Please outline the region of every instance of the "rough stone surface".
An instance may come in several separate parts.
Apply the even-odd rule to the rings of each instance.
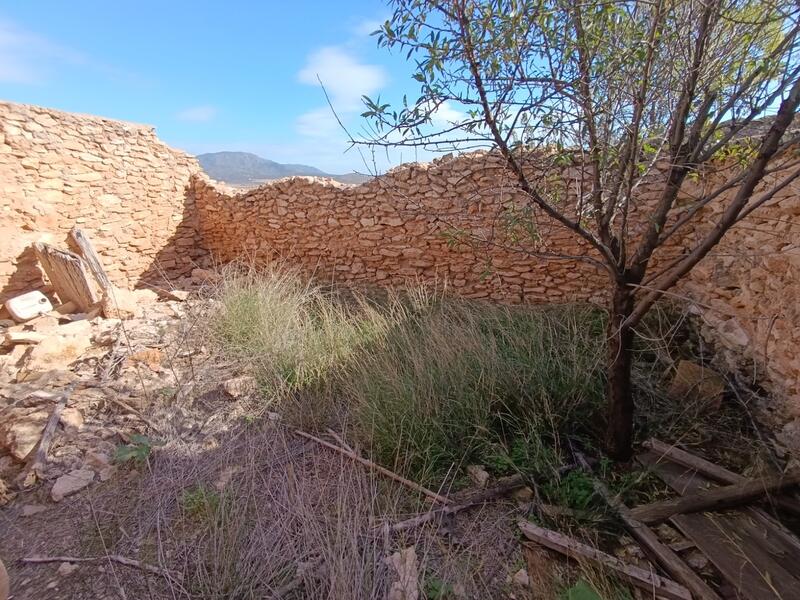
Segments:
[[[67,113],[40,107],[0,101],[0,302],[19,293],[43,288],[44,282],[31,247],[37,241],[66,245],[67,235],[72,226],[79,225],[92,240],[110,280],[117,286],[131,288],[140,283],[164,283],[164,276],[172,280],[188,274],[206,257],[197,230],[193,196],[187,188],[191,175],[201,170],[195,158],[166,146],[156,136],[152,127],[85,115]],[[46,120],[47,126],[31,132],[24,125]]]
[[[277,259],[329,281],[399,286],[420,281],[446,283],[448,291],[467,297],[511,303],[544,303],[578,301],[605,303],[608,287],[607,274],[584,262],[544,260],[504,249],[516,231],[503,226],[503,219],[520,211],[527,203],[497,158],[483,152],[420,164],[407,164],[358,186],[348,186],[324,179],[295,177],[271,182],[253,190],[236,190],[195,175],[193,185],[201,237],[215,260],[222,263],[242,257],[264,264]],[[800,182],[794,182],[743,224],[730,231],[712,255],[701,262],[675,291],[693,300],[704,324],[703,335],[714,343],[723,359],[720,368],[753,368],[767,376],[763,383],[786,402],[787,414],[800,416],[800,361],[795,350],[800,343],[800,255],[793,240],[800,239]],[[687,244],[712,226],[734,189],[706,207],[684,232],[659,250],[653,261],[653,269],[683,254]],[[542,218],[536,223],[541,242],[526,249],[575,256],[591,255],[591,251],[558,223]],[[658,174],[638,187],[630,228],[641,228],[646,222],[646,206],[658,200],[664,179]],[[720,173],[709,173],[705,179],[688,182],[677,210],[704,187],[720,179]],[[568,167],[555,174],[565,189],[565,204],[576,199],[576,190],[567,183],[576,179],[578,167]],[[471,243],[452,243],[456,232],[469,232]]]
[[[0,447],[6,448],[15,459],[22,461],[37,444],[50,414],[46,410],[35,407],[27,408],[19,407],[8,410],[3,416],[0,426]]]
[[[35,241],[64,245],[69,229],[78,224],[90,236],[113,283],[123,289],[147,283],[168,289],[164,276],[178,284],[194,275],[196,281],[208,282],[212,259],[220,264],[242,256],[264,264],[277,259],[331,281],[397,286],[416,281],[446,283],[449,291],[467,297],[512,303],[605,302],[608,276],[585,262],[544,260],[505,249],[519,232],[506,224],[528,204],[496,155],[479,153],[439,159],[428,164],[406,164],[356,187],[324,179],[289,178],[244,191],[217,184],[202,175],[196,160],[161,143],[151,127],[9,103],[0,103],[0,301],[19,292],[47,288],[30,246]],[[800,181],[794,181],[740,226],[735,227],[674,292],[695,300],[705,337],[715,343],[722,366],[753,370],[784,405],[788,418],[800,416],[800,360],[795,349],[800,345],[800,255],[795,244],[800,235]],[[683,234],[658,251],[652,262],[654,269],[682,254],[690,241],[709,230],[734,192],[735,187],[702,210]],[[527,250],[591,257],[591,251],[561,225],[543,218],[536,223],[539,240]],[[646,225],[647,209],[661,194],[664,177],[656,168],[652,177],[636,188],[629,228],[634,231]],[[548,178],[567,206],[575,206],[582,169],[575,165],[533,175]],[[707,187],[730,175],[730,170],[709,168],[696,180],[688,181],[672,218]],[[459,242],[458,232],[467,232],[472,238],[469,244]],[[43,121],[48,126],[26,127]]]
[[[222,388],[227,394],[236,399],[248,396],[254,393],[257,389],[257,382],[255,378],[251,376],[241,376],[227,380],[223,383]]]
[[[78,492],[92,483],[95,474],[92,470],[86,469],[77,469],[59,477],[55,482],[51,491],[51,499],[55,502],[59,502],[68,496]]]
[[[669,389],[669,393],[675,400],[689,402],[694,401],[699,402],[711,408],[719,408],[723,394],[726,388],[725,380],[718,373],[711,369],[687,360],[681,360],[678,364],[676,371]]]

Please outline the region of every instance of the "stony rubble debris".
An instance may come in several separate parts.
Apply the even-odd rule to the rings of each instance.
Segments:
[[[208,353],[201,344],[186,353],[184,329],[187,325],[187,303],[201,307],[205,301],[191,298],[188,292],[163,294],[134,292],[137,305],[133,315],[116,314],[127,318],[106,318],[96,310],[76,314],[74,306],[62,306],[20,324],[7,319],[0,327],[0,483],[7,492],[2,501],[13,499],[17,478],[38,444],[58,398],[69,385],[75,386],[60,414],[56,434],[45,464],[36,474],[55,503],[90,486],[109,480],[119,469],[113,458],[118,447],[137,433],[153,435],[147,415],[157,414],[167,436],[181,438],[196,435],[209,415],[200,411],[214,408],[206,402],[196,403],[198,384],[189,363]],[[224,380],[232,398],[245,398],[255,390],[255,379],[233,378],[227,372],[207,384],[212,391]],[[43,509],[41,503],[24,500],[23,513],[29,517]],[[218,394],[220,401],[231,402]]]

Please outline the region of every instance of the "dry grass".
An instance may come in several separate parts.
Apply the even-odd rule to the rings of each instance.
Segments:
[[[417,549],[420,588],[442,582],[463,591],[463,598],[505,597],[505,580],[518,552],[513,526],[513,507],[500,506],[475,512],[461,523],[451,524],[449,540],[428,528],[387,536],[383,525],[427,509],[420,498],[350,461],[292,434],[283,426],[265,423],[233,433],[213,450],[203,451],[177,440],[157,450],[144,473],[127,477],[124,496],[114,487],[94,499],[99,520],[94,534],[106,550],[184,571],[183,584],[160,582],[165,588],[154,596],[212,599],[288,598],[383,599],[396,576],[386,563],[387,556],[411,545]]]
[[[259,378],[266,397],[280,404],[283,411],[300,426],[320,429],[333,423],[348,428],[381,462],[421,480],[437,481],[464,461],[490,462],[507,471],[520,461],[544,465],[556,460],[557,439],[569,424],[572,433],[582,433],[596,426],[597,409],[603,398],[603,314],[589,307],[571,306],[536,309],[520,309],[454,299],[423,288],[374,297],[357,292],[342,293],[308,283],[287,271],[245,269],[230,266],[214,295],[221,309],[211,332],[215,340]]]

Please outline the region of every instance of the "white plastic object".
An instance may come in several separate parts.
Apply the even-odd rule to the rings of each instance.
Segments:
[[[26,321],[46,312],[53,310],[53,306],[46,296],[39,291],[32,291],[10,299],[6,301],[5,305],[12,317],[18,321]]]

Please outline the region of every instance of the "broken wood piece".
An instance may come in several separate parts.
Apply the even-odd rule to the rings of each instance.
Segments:
[[[574,559],[578,557],[588,559],[614,571],[620,576],[635,586],[647,591],[657,597],[675,600],[692,600],[692,593],[681,585],[671,580],[636,566],[628,564],[617,558],[584,543],[557,532],[540,527],[528,521],[520,520],[518,526],[526,538]]]
[[[445,517],[482,504],[486,502],[503,496],[526,485],[525,479],[520,475],[513,475],[499,480],[494,487],[481,491],[459,504],[453,504],[437,509],[433,509],[420,515],[398,522],[390,527],[391,532],[397,532],[412,529],[439,518]]]
[[[67,388],[60,396],[47,422],[40,439],[36,446],[29,454],[26,458],[24,467],[16,479],[17,484],[20,489],[26,489],[35,484],[37,479],[40,475],[39,471],[46,463],[49,449],[54,437],[60,417],[70,396],[75,388],[75,384],[71,384]]]
[[[96,562],[109,560],[124,565],[132,567],[179,582],[184,578],[181,573],[157,567],[137,560],[114,554],[104,555],[105,556],[91,557],[51,556],[34,556],[21,558],[20,562],[32,564],[38,564],[60,562],[76,563],[85,562]]]
[[[654,438],[643,443],[643,446],[675,463],[694,470],[705,476],[721,483],[732,484],[744,482],[747,478],[707,460],[692,454],[673,445],[667,444]],[[778,496],[770,498],[771,502],[787,511],[800,515],[800,501],[786,496]]]
[[[102,291],[107,289],[112,285],[104,270],[98,255],[91,241],[83,230],[76,226],[72,228],[69,234],[70,239],[80,251],[79,253],[86,262],[94,278]]]
[[[360,463],[412,489],[421,493],[435,501],[441,504],[448,505],[449,499],[439,494],[401,476],[373,462],[343,448],[297,429],[293,430],[295,434],[314,441],[319,444],[331,449]]]
[[[80,311],[87,311],[100,300],[91,281],[87,272],[85,263],[82,258],[72,252],[64,251],[43,243],[37,243],[33,245],[37,258],[62,302],[74,301]]]
[[[800,550],[796,539],[790,543],[790,533],[777,528],[773,522],[761,520],[757,517],[764,512],[757,507],[745,507],[741,510],[721,513],[695,513],[672,516],[669,522],[691,540],[723,576],[728,583],[735,588],[735,592],[723,596],[755,600],[770,598],[800,598],[800,578],[793,567],[800,563]],[[638,462],[649,469],[680,495],[701,490],[712,482],[700,474],[670,461],[661,460],[652,451],[636,456]]]
[[[663,543],[651,529],[633,517],[630,510],[618,497],[613,495],[601,481],[593,477],[593,485],[595,490],[618,515],[631,535],[638,543],[650,560],[662,567],[666,573],[685,586],[692,593],[693,597],[699,600],[719,600],[720,596],[679,557],[675,550]],[[586,471],[591,474],[591,470],[585,457],[579,451],[574,455]]]
[[[677,514],[721,510],[748,503],[767,495],[775,493],[800,483],[800,471],[793,471],[781,475],[762,479],[752,480],[726,486],[700,491],[677,498],[653,503],[631,509],[631,516],[644,523],[649,524],[661,522]]]

